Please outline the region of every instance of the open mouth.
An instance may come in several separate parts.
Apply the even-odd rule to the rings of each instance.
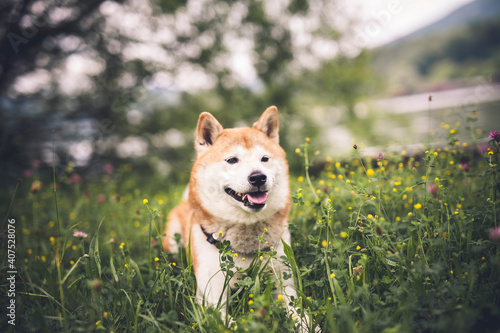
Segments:
[[[226,188],[225,191],[226,193],[236,200],[243,203],[247,207],[254,209],[262,209],[265,205],[268,197],[268,193],[264,191],[251,192],[247,193],[241,193],[237,192],[230,188]]]

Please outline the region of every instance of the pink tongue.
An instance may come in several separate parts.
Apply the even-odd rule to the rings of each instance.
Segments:
[[[245,200],[245,198],[248,198],[249,201],[255,204],[261,204],[265,203],[268,197],[268,196],[267,192],[257,192],[253,193],[248,193],[243,196],[243,200]]]

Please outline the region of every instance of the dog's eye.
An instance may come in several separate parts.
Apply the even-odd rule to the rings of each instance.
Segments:
[[[269,161],[269,157],[267,156],[263,156],[261,160],[263,162],[268,162]]]
[[[226,159],[226,162],[230,164],[234,164],[238,162],[238,158],[234,157]]]

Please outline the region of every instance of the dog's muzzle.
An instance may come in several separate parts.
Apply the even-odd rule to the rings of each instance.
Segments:
[[[258,191],[254,192],[242,193],[237,192],[230,188],[225,188],[225,192],[235,200],[243,203],[245,207],[248,207],[257,210],[261,209],[265,207],[268,196],[268,191]]]

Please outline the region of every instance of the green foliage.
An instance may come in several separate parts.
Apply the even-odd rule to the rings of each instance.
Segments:
[[[286,279],[296,280],[298,299],[290,300],[302,318],[308,318],[311,327],[319,327],[325,332],[343,332],[472,331],[493,332],[497,330],[500,307],[500,254],[497,243],[487,236],[491,229],[499,227],[499,143],[491,139],[488,151],[479,152],[473,140],[466,148],[452,132],[447,147],[431,148],[410,157],[406,152],[388,152],[377,159],[362,158],[357,148],[350,159],[335,161],[327,156],[321,172],[311,176],[308,169],[314,165],[310,155],[314,141],[308,140],[296,151],[306,167],[301,176],[292,178],[292,210],[289,221],[292,238],[291,248],[284,243],[286,258],[277,258],[275,249],[264,247],[252,258],[248,270],[236,266],[233,252],[226,241],[218,244],[221,270],[227,275],[226,288],[234,289],[228,303],[219,305],[226,309],[228,316],[222,319],[219,310],[199,305],[196,299],[196,286],[188,249],[173,255],[162,251],[161,242],[166,214],[180,200],[182,188],[172,185],[154,194],[141,184],[143,177],[126,166],[106,175],[97,183],[72,183],[68,180],[61,183],[55,194],[50,182],[43,181],[39,191],[29,190],[29,177],[20,186],[8,218],[16,218],[17,316],[17,331],[127,331],[146,332],[161,331],[210,332],[241,331],[297,332],[298,326],[284,304],[279,285]],[[269,260],[284,260],[290,264],[292,274],[275,277],[269,273]],[[7,255],[2,250],[2,273],[7,272]],[[57,215],[67,236],[59,232],[56,223]],[[236,285],[229,285],[230,276],[237,276]],[[3,317],[1,327],[7,327]],[[3,237],[0,246],[6,245]]]
[[[315,103],[326,107],[337,106],[347,108],[347,119],[344,120],[347,124],[355,118],[354,107],[361,99],[371,95],[376,91],[376,87],[378,80],[370,63],[372,61],[370,52],[365,51],[354,57],[350,57],[340,56],[336,58],[325,62],[318,70],[305,72],[300,81],[297,85],[303,88],[301,98],[309,96],[315,99]]]
[[[198,115],[204,111],[223,114],[222,123],[231,128],[243,119],[251,124],[268,106],[275,105],[295,122],[301,124],[299,133],[281,132],[282,143],[293,147],[292,137],[313,136],[315,130],[307,116],[308,112],[299,102],[293,82],[299,78],[304,66],[297,59],[299,55],[311,53],[311,47],[292,38],[294,29],[288,24],[293,20],[308,22],[314,20],[317,24],[306,32],[311,38],[310,43],[330,37],[336,30],[336,20],[325,11],[320,17],[311,7],[329,8],[333,2],[325,0],[316,1],[309,7],[310,0],[294,1],[281,9],[279,15],[262,0],[231,1],[223,0],[210,0],[188,6],[186,0],[158,0],[143,2],[93,0],[63,3],[53,0],[43,0],[43,6],[19,6],[11,0],[0,7],[0,93],[3,97],[0,121],[9,125],[0,129],[5,149],[0,150],[0,177],[28,167],[30,160],[43,160],[42,145],[47,142],[54,128],[59,139],[55,151],[61,164],[74,162],[74,149],[63,143],[84,143],[92,147],[90,159],[82,163],[90,170],[103,163],[131,163],[147,172],[162,170],[174,177],[185,177],[184,168],[192,158],[192,136]],[[132,158],[118,153],[115,147],[127,138],[140,136],[148,145],[146,157]],[[45,82],[29,91],[18,89],[17,79],[34,73],[45,73]],[[82,67],[90,70],[74,79],[63,70],[74,59],[93,63]],[[242,48],[237,45],[245,45],[245,53],[249,59],[246,72],[239,73],[234,63]],[[173,146],[165,136],[169,130],[177,130],[185,139]],[[68,91],[63,79],[81,82],[75,90]],[[141,23],[140,30],[130,27],[132,21]],[[61,11],[73,14],[55,16],[50,13]],[[11,42],[11,34],[18,35],[18,44]],[[58,169],[67,167],[59,164]]]

